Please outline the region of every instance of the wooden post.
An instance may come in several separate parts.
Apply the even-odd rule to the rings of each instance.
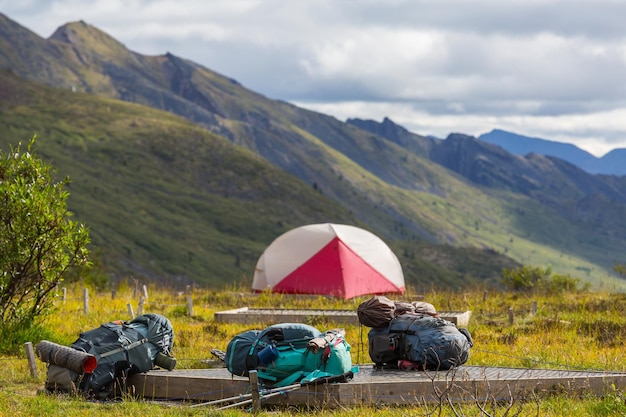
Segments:
[[[89,289],[85,288],[83,290],[83,301],[84,313],[85,315],[89,314],[89,299],[88,290]]]
[[[258,412],[261,408],[261,404],[259,390],[258,377],[256,369],[249,371],[250,388],[250,392],[252,397],[252,408],[253,412]]]
[[[33,347],[32,342],[26,342],[24,345],[28,361],[28,365],[30,370],[31,376],[34,378],[38,378],[38,373],[37,369],[35,356]]]
[[[116,293],[117,291],[115,287],[112,291],[111,295],[111,299],[114,300],[116,297]]]
[[[135,317],[132,305],[130,304],[132,303],[128,303],[127,306],[128,311],[129,315],[131,318],[132,320]]]
[[[189,317],[192,317],[193,315],[193,306],[192,297],[191,295],[187,295],[187,301],[188,313]]]
[[[143,314],[144,298],[145,297],[141,296],[139,302],[137,312],[137,316],[141,316]]]
[[[483,303],[486,302],[488,291],[486,290],[484,290],[483,295]]]
[[[509,307],[508,312],[508,316],[509,324],[512,325],[513,325],[514,321],[514,315],[513,308],[511,307]]]
[[[146,299],[150,298],[148,296],[148,292],[146,284],[145,286],[144,284],[142,288],[143,290],[143,294],[145,299]]]
[[[64,305],[66,303],[67,295],[67,289],[68,288],[64,287],[62,289],[62,299]]]
[[[538,303],[535,299],[532,304],[532,316],[535,317],[537,313],[538,307]]]

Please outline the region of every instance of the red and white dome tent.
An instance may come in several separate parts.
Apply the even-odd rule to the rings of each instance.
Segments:
[[[403,272],[397,257],[381,239],[372,233],[363,229],[348,225],[326,223],[302,226],[291,230],[276,238],[265,250],[257,262],[252,287],[254,291],[260,292],[269,288],[274,292],[282,293],[331,295],[348,299],[361,295],[395,293],[403,294],[405,289]]]

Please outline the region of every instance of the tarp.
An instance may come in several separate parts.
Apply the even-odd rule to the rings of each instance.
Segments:
[[[326,223],[302,226],[291,230],[276,238],[265,250],[257,262],[252,287],[256,291],[263,291],[269,288],[273,292],[286,293],[331,295],[348,299],[361,295],[393,293],[403,294],[405,289],[404,278],[401,266],[396,256],[391,250],[379,237],[364,229],[348,225]]]

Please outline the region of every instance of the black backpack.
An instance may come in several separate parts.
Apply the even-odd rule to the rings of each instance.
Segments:
[[[107,399],[117,394],[118,389],[123,387],[126,379],[129,375],[148,371],[156,365],[170,370],[174,368],[176,361],[171,355],[174,337],[172,325],[168,319],[158,314],[146,314],[129,321],[119,321],[106,323],[97,328],[84,332],[69,348],[94,356],[98,363],[93,371],[79,373],[73,363],[60,363],[53,358],[57,355],[44,352],[39,352],[40,357],[49,359],[49,363],[45,387],[49,391],[81,392],[90,397],[98,399]],[[40,351],[54,349],[49,342],[42,341],[37,347]],[[59,351],[68,347],[59,346]]]
[[[428,315],[410,314],[403,314],[393,319],[389,326],[389,338],[399,358],[411,363],[411,369],[430,370],[447,370],[461,365],[467,362],[473,342],[468,331],[464,329],[459,330],[455,324],[446,320]]]

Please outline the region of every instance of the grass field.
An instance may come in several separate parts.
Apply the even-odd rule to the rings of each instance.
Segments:
[[[411,301],[422,297],[442,311],[472,311],[469,327],[475,342],[468,365],[478,365],[589,370],[626,371],[626,360],[623,343],[626,338],[626,295],[592,292],[570,294],[538,295],[515,293],[487,293],[478,290],[464,293],[434,292],[427,294],[407,294],[401,299]],[[347,301],[322,297],[300,297],[265,293],[255,296],[237,288],[222,291],[192,290],[193,316],[188,315],[187,293],[172,290],[147,287],[148,298],[144,299],[143,311],[162,314],[171,320],[175,331],[174,353],[180,369],[204,368],[208,359],[212,359],[211,349],[224,349],[234,335],[251,328],[263,328],[271,323],[258,323],[254,325],[237,325],[214,322],[214,312],[243,306],[324,309],[355,309],[366,297]],[[184,404],[173,406],[128,398],[120,402],[91,402],[75,396],[39,394],[45,380],[46,366],[37,360],[38,377],[32,377],[23,350],[19,344],[14,353],[0,356],[0,415],[5,416],[144,416],[247,415],[249,411],[242,409],[221,412],[188,407]],[[624,392],[614,388],[601,398],[589,396],[573,397],[566,392],[539,397],[527,402],[515,400],[512,404],[494,404],[489,410],[482,410],[474,404],[457,405],[397,407],[382,404],[324,410],[324,415],[353,416],[375,413],[379,416],[435,415],[472,416],[536,415],[541,416],[603,416],[626,415]],[[82,286],[68,286],[65,301],[59,296],[56,310],[44,323],[48,340],[67,345],[75,341],[80,333],[112,320],[129,319],[128,304],[136,311],[143,290],[130,285],[121,285],[114,295],[89,290],[88,309],[85,313]],[[352,346],[353,363],[368,363],[367,344],[367,328],[345,326],[347,339]],[[320,410],[285,407],[276,409],[263,409],[260,415],[317,415]],[[322,331],[336,327],[334,323],[312,318],[310,323]],[[510,323],[509,311],[513,312],[513,324]],[[533,302],[538,306],[533,315]]]

